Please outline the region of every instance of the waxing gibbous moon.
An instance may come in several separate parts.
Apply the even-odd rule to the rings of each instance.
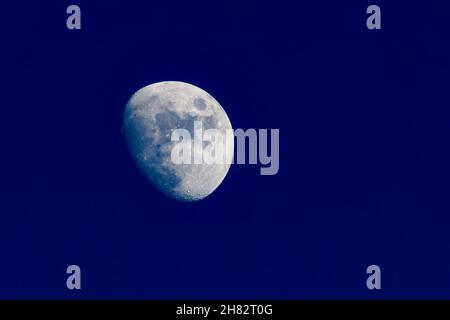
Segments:
[[[219,103],[207,92],[193,85],[182,82],[169,81],[151,84],[139,90],[131,96],[124,111],[122,132],[124,133],[128,147],[138,167],[148,180],[158,189],[171,198],[183,201],[194,201],[202,199],[210,194],[221,184],[229,169],[231,161],[227,159],[226,163],[175,164],[171,158],[172,149],[177,142],[171,139],[173,129],[187,129],[194,139],[194,121],[202,121],[203,130],[214,129],[225,139],[226,130],[233,130],[230,121],[226,113]],[[233,156],[234,148],[233,140],[229,143],[215,146],[225,154]]]

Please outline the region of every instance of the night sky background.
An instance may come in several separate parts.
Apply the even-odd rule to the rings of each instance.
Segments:
[[[446,1],[330,1],[195,1],[54,1],[15,1],[1,4],[0,33],[1,126],[0,133],[0,298],[147,299],[199,298],[220,299],[450,298],[450,42],[450,3]],[[122,113],[129,96],[145,85],[166,80],[190,82],[212,94],[227,112],[234,128],[280,128],[280,170],[276,176],[260,176],[258,165],[233,165],[219,189],[202,201],[188,204],[171,200],[152,187],[134,165],[121,132]],[[72,3],[82,7],[82,31],[71,31],[66,28],[66,7]],[[366,268],[373,263],[382,267],[382,291],[369,291],[366,287]],[[366,27],[366,7],[377,3],[382,9],[382,31],[369,31]],[[66,289],[66,266],[77,263],[82,268],[82,291]]]

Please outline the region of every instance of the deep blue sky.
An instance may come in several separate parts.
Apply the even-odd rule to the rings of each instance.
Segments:
[[[450,298],[450,151],[450,50],[449,1],[297,1],[293,3],[250,1],[73,1],[82,9],[82,31],[66,30],[66,7],[73,2],[55,1],[1,4],[1,76],[0,275],[0,298],[436,298]],[[154,189],[136,169],[120,132],[122,112],[128,97],[142,86],[165,80],[186,81],[207,90],[222,104],[235,128],[280,128],[280,172],[274,176],[259,176],[259,166],[232,166],[222,185],[207,199],[193,204],[175,202]],[[72,263],[81,266],[83,291],[67,291],[65,268]],[[382,7],[382,31],[368,31],[365,26],[367,6],[374,3]],[[376,293],[365,288],[367,265],[378,264],[382,270],[382,290]]]

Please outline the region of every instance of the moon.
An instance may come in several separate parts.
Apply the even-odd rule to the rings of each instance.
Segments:
[[[132,95],[125,107],[122,130],[130,152],[139,169],[154,186],[169,197],[177,200],[189,202],[200,200],[211,194],[222,182],[229,170],[231,161],[226,159],[225,163],[216,163],[208,164],[203,161],[199,164],[175,164],[171,158],[172,149],[177,142],[171,139],[173,129],[187,129],[194,138],[194,121],[202,121],[203,130],[214,129],[225,139],[226,131],[232,130],[232,126],[226,113],[220,104],[207,92],[189,83],[174,81],[166,81],[152,84],[140,89]],[[234,141],[230,143],[215,145],[225,154],[232,156],[234,151]],[[205,141],[200,145],[205,151]]]

